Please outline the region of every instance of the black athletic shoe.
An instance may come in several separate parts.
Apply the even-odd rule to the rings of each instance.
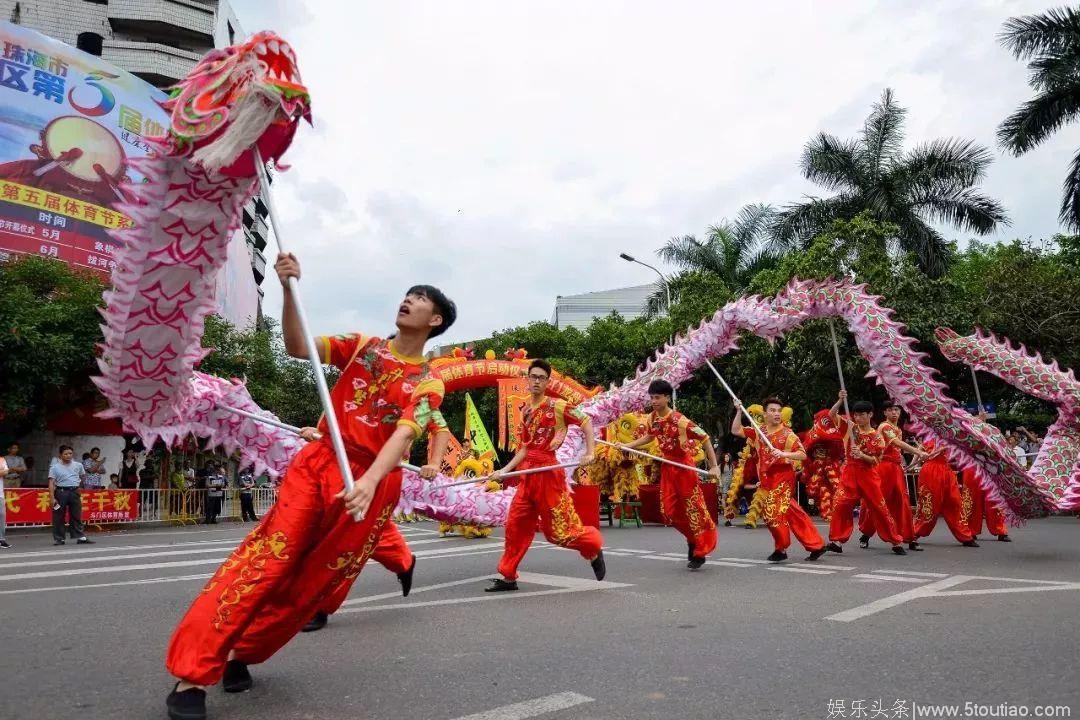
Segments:
[[[786,552],[776,550],[766,558],[770,562],[781,562],[788,559]]]
[[[206,693],[204,689],[192,688],[182,691],[177,691],[179,684],[178,682],[168,696],[166,702],[169,719],[174,720],[206,720],[206,709],[205,705]]]
[[[492,581],[492,585],[484,590],[486,592],[498,592],[515,591],[519,589],[516,581],[507,581],[502,578],[497,578]]]
[[[322,612],[316,612],[315,616],[300,630],[303,632],[309,632],[321,630],[327,625],[329,615]]]
[[[962,543],[962,546],[967,547],[980,547],[980,545],[974,540],[970,540]]]
[[[892,547],[892,552],[897,555],[907,555],[907,551],[900,545],[896,545]]]
[[[732,523],[729,519],[724,522],[724,526],[727,527],[732,527]]]
[[[248,668],[247,664],[237,660],[231,660],[226,663],[222,682],[223,690],[227,693],[242,693],[250,690],[253,684],[253,680]]]
[[[860,548],[864,549],[868,549],[871,536],[865,534],[861,534],[858,543]]]
[[[826,554],[827,548],[823,547],[816,550],[810,552],[806,560],[811,562],[819,560],[819,559]]]
[[[63,540],[54,540],[54,546],[65,545],[65,541]]]
[[[1011,537],[1007,534],[1002,534],[1004,535],[999,535],[997,539],[1002,542],[1012,542],[1012,541]]]
[[[95,542],[91,540],[86,537],[82,537],[77,540],[77,544],[80,545],[91,544],[95,544]]]
[[[913,541],[908,543],[908,549],[914,551],[922,551],[924,550],[917,541]]]
[[[606,566],[602,550],[601,550],[595,559],[593,559],[590,564],[597,580],[602,581],[606,575]]]
[[[688,563],[687,568],[691,570],[698,570],[704,565],[706,561],[706,557],[692,557]]]
[[[10,543],[4,539],[0,539],[0,548],[4,549],[8,549],[12,547]]]
[[[743,526],[744,529],[751,530],[756,529],[756,524],[744,523]]]
[[[843,549],[841,545],[835,542],[830,542],[826,547],[827,551],[839,554],[843,554]]]
[[[416,565],[417,559],[415,555],[412,555],[412,562],[408,570],[402,573],[396,574],[402,589],[402,596],[407,598],[411,590],[413,575]]]

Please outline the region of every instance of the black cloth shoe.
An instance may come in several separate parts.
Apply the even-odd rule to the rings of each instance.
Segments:
[[[835,542],[829,542],[826,548],[827,551],[839,554],[843,554],[843,549],[841,545]]]
[[[1012,542],[1012,541],[1011,537],[1007,534],[1002,534],[1004,535],[999,535],[997,539],[1002,542]]]
[[[698,570],[704,565],[706,561],[706,557],[692,557],[688,563],[687,568],[691,570]]]
[[[86,537],[82,537],[77,540],[77,544],[81,545],[90,544],[95,544],[95,542],[91,540]]]
[[[907,551],[900,545],[892,546],[892,552],[897,555],[907,555]]]
[[[860,548],[865,549],[869,548],[869,542],[872,536],[864,534],[861,534],[858,543]]]
[[[908,543],[908,549],[914,551],[922,551],[924,550],[917,541],[913,541]]]
[[[486,592],[498,592],[515,591],[519,589],[516,581],[507,581],[502,578],[497,578],[492,581],[492,585],[484,590]]]
[[[766,558],[770,562],[780,562],[788,559],[786,552],[778,550],[773,550],[775,551]]]
[[[967,547],[980,547],[980,545],[974,540],[970,540],[965,542],[964,543],[963,541],[962,546]]]
[[[402,573],[396,574],[402,589],[402,597],[408,597],[411,590],[413,575],[416,565],[417,559],[415,555],[412,555],[412,561],[408,570]]]
[[[315,616],[300,630],[303,632],[310,632],[320,630],[327,625],[329,614],[321,612],[316,612]]]
[[[606,575],[606,565],[602,550],[601,550],[596,557],[590,563],[596,579],[598,581],[603,581]]]
[[[811,551],[806,560],[811,562],[819,560],[819,559],[826,554],[827,548],[823,547],[816,550]]]
[[[204,689],[192,688],[182,691],[177,690],[179,684],[178,682],[168,696],[166,702],[169,719],[174,720],[206,720],[206,709],[205,705],[206,693]]]
[[[732,523],[729,519],[724,522],[724,526],[727,527],[732,527]]]
[[[250,690],[253,684],[253,680],[248,668],[247,664],[237,660],[229,660],[226,664],[222,682],[223,690],[227,693],[242,693]]]

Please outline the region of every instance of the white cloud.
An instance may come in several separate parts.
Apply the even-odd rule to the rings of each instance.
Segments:
[[[835,2],[801,3],[383,3],[328,0],[271,4],[234,0],[245,28],[275,28],[293,44],[312,95],[316,129],[303,128],[285,159],[294,168],[274,184],[291,245],[305,266],[304,293],[315,331],[387,331],[400,293],[412,282],[438,283],[459,302],[460,318],[449,339],[467,339],[551,315],[555,295],[651,282],[648,271],[617,260],[621,250],[646,258],[670,235],[698,232],[750,201],[782,204],[818,190],[798,176],[797,161],[802,145],[817,131],[852,136],[886,85],[910,111],[908,145],[940,136],[970,137],[993,148],[995,127],[1028,93],[1025,70],[998,45],[995,37],[1005,17],[1044,10],[1045,4],[1025,1],[952,4]],[[1053,235],[1065,163],[1078,144],[1076,128],[1069,128],[1040,150],[1020,159],[999,155],[984,188],[1007,206],[1015,225],[998,237]],[[266,312],[279,313],[281,291],[267,281]]]

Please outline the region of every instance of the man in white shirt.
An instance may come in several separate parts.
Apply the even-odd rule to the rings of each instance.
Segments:
[[[49,494],[54,500],[52,517],[54,545],[65,545],[64,532],[65,511],[69,516],[69,532],[71,537],[77,540],[77,544],[94,544],[84,534],[81,518],[81,499],[79,491],[80,484],[86,479],[86,470],[81,463],[74,461],[74,452],[70,446],[60,445],[60,458],[51,464],[48,472]]]
[[[4,497],[4,479],[8,471],[8,467],[4,458],[0,458],[0,549],[7,549],[12,546],[6,541],[6,501]]]

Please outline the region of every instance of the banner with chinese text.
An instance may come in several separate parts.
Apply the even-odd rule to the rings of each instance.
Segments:
[[[133,521],[138,519],[139,490],[81,490],[82,512],[83,523],[101,523]],[[47,489],[37,488],[16,488],[3,491],[7,514],[6,521],[8,525],[23,524],[49,524],[52,520],[52,500]]]
[[[143,179],[129,167],[129,159],[146,155],[150,148],[144,138],[163,134],[167,116],[157,103],[166,95],[142,80],[95,57],[36,32],[7,22],[0,24],[0,261],[12,254],[31,253],[56,258],[73,265],[107,274],[113,266],[116,244],[107,231],[130,226],[131,219],[113,209],[121,195],[120,183]]]

